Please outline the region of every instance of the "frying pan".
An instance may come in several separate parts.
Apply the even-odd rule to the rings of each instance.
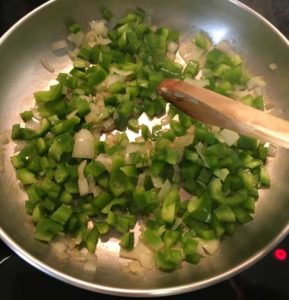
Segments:
[[[253,73],[262,76],[268,84],[266,92],[269,99],[275,106],[275,113],[285,119],[289,119],[289,84],[289,44],[285,37],[265,19],[244,5],[234,0],[118,0],[52,0],[39,7],[14,25],[0,40],[1,75],[0,86],[1,96],[0,131],[8,130],[14,122],[20,121],[19,112],[31,108],[33,104],[32,92],[47,88],[56,76],[42,67],[39,60],[45,56],[56,68],[56,72],[68,70],[71,64],[67,56],[51,54],[51,43],[65,38],[66,33],[65,23],[72,19],[76,20],[85,28],[90,20],[99,18],[98,9],[104,5],[112,10],[116,18],[134,7],[141,7],[150,12],[153,23],[181,30],[183,41],[201,30],[207,32],[215,43],[226,39],[241,56],[245,63]],[[289,230],[289,174],[288,151],[284,149],[279,149],[275,158],[270,160],[268,165],[273,186],[268,190],[261,190],[253,222],[238,229],[236,235],[224,239],[219,250],[215,255],[205,258],[198,266],[184,265],[173,273],[166,273],[155,270],[147,272],[143,277],[123,272],[123,261],[118,258],[118,242],[113,238],[98,248],[98,266],[96,272],[91,273],[83,270],[83,265],[77,264],[70,260],[61,260],[51,251],[51,247],[34,239],[31,222],[24,209],[25,194],[17,182],[9,158],[13,151],[14,146],[10,143],[5,151],[4,171],[0,176],[0,238],[21,257],[35,267],[52,276],[75,286],[102,293],[125,296],[143,296],[150,297],[188,292],[212,285],[233,276],[254,264],[286,236]],[[268,66],[274,62],[279,68],[273,72]]]

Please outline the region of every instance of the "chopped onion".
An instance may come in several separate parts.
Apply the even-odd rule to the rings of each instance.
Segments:
[[[106,131],[111,130],[115,127],[114,120],[113,118],[110,118],[106,120],[103,122],[103,127]]]
[[[84,170],[87,164],[87,160],[83,160],[79,165],[77,169],[78,171],[78,177],[81,178],[85,178],[84,174]]]
[[[274,71],[278,68],[277,64],[273,63],[271,63],[270,65],[269,63],[269,68],[273,71]]]
[[[138,241],[138,242],[134,248],[130,251],[124,250],[126,249],[121,249],[119,253],[120,257],[125,258],[131,259],[135,259],[139,261],[142,266],[148,269],[152,269],[154,266],[154,261],[153,252],[149,249],[140,241]]]
[[[78,181],[78,187],[80,196],[83,196],[89,194],[90,192],[88,184],[87,178],[83,177],[84,178],[79,178]]]
[[[52,242],[52,246],[51,244],[53,250],[55,250],[55,251],[60,253],[64,252],[67,248],[67,247],[63,242],[57,241],[53,243]]]
[[[180,148],[184,148],[192,144],[194,140],[194,134],[185,134],[187,135],[177,137],[175,138],[173,143],[174,147],[175,148],[179,149]]]
[[[41,58],[40,61],[43,67],[47,70],[52,73],[55,72],[55,68],[48,62],[46,58]]]
[[[168,51],[171,53],[175,54],[177,52],[179,45],[176,43],[172,41],[171,43],[170,41],[167,47]]]
[[[112,74],[116,74],[124,76],[128,76],[134,73],[132,72],[134,71],[127,71],[119,69],[115,67],[111,67],[110,70]]]
[[[151,176],[152,182],[154,186],[154,187],[158,188],[162,188],[164,185],[164,183],[161,177],[153,176]]]
[[[205,241],[205,242],[202,247],[203,247],[203,248],[209,255],[213,255],[220,247],[220,240],[214,239],[216,240],[211,240]]]
[[[70,119],[74,117],[78,112],[77,108],[76,110],[73,111],[65,117],[68,119]]]
[[[129,262],[128,267],[129,271],[134,274],[138,274],[138,275],[142,273],[143,272],[143,268],[141,264],[140,265],[139,261],[136,260],[134,261]]]
[[[255,87],[254,90],[255,95],[258,96],[262,96],[264,93],[264,88],[262,87]]]
[[[140,173],[142,174],[139,174],[137,183],[137,187],[143,187],[144,185],[145,178],[146,174],[144,173]]]
[[[181,43],[180,47],[179,48],[179,52],[180,56],[184,59],[186,63],[190,62],[192,60],[196,60],[200,59],[204,52],[204,50],[198,47],[193,43],[192,42],[188,42],[186,43]]]
[[[170,190],[172,185],[171,184],[169,180],[167,178],[166,180],[159,192],[158,195],[159,200],[162,201],[167,194]]]
[[[39,131],[40,131],[41,127],[41,123],[36,121],[32,119],[32,120],[27,121],[25,124],[25,128],[29,129],[36,132]]]
[[[96,261],[88,260],[84,265],[83,269],[86,271],[91,272],[95,272],[97,268],[97,263]]]
[[[72,59],[76,57],[77,57],[78,54],[80,50],[78,47],[75,47],[72,51],[68,51],[68,54],[70,57]]]
[[[84,33],[81,31],[76,32],[78,33],[72,33],[68,35],[67,39],[78,47],[80,47],[80,46],[82,43],[84,39]]]
[[[90,22],[89,23],[89,24],[91,28],[97,36],[98,35],[107,36],[108,30],[108,28],[104,25],[106,24],[106,20],[94,20]]]
[[[195,147],[196,151],[203,161],[205,166],[208,167],[208,164],[205,157],[204,152],[204,147],[202,143],[200,141]]]
[[[100,154],[99,154],[95,160],[100,162],[104,165],[106,170],[109,172],[111,172],[112,166],[112,158],[106,154],[102,153]]]
[[[16,140],[16,145],[14,149],[14,151],[15,153],[20,151],[27,145],[27,141],[22,140],[18,140],[17,142]]]
[[[231,130],[227,129],[222,129],[224,130],[221,130],[219,134],[222,136],[225,142],[228,146],[231,146],[235,144],[239,138],[240,137],[239,134]]]
[[[234,91],[231,93],[231,97],[237,100],[240,100],[245,97],[251,94],[251,92],[247,89],[245,90],[238,90]]]
[[[220,127],[216,126],[212,126],[211,130],[213,133],[217,133],[220,132],[221,128],[220,130]]]
[[[94,138],[92,134],[89,130],[85,129],[81,129],[80,131],[75,134],[75,141],[73,149],[72,157],[77,158],[85,158],[90,159],[94,158]]]
[[[247,88],[250,90],[255,88],[258,87],[262,87],[262,88],[266,87],[266,82],[259,76],[255,76],[253,77],[249,80],[247,84]]]
[[[210,83],[208,79],[203,79],[197,80],[189,78],[185,78],[184,81],[188,83],[197,87],[202,87],[202,88],[206,86],[210,85]]]
[[[52,48],[53,50],[57,50],[64,49],[68,47],[68,43],[64,40],[59,40],[61,41],[58,41],[52,44]]]
[[[166,55],[167,58],[173,61],[175,61],[176,57],[176,54],[169,52],[167,52]]]
[[[96,40],[95,44],[98,45],[107,45],[111,43],[111,40],[108,38],[103,38],[102,36],[98,35],[97,37],[96,35]]]
[[[97,90],[100,91],[108,90],[110,86],[117,82],[124,82],[126,77],[122,75],[116,74],[109,74],[105,80],[100,84],[97,86]]]
[[[94,177],[92,175],[88,175],[87,178],[89,190],[89,192],[93,194],[95,198],[97,196],[101,193],[101,189],[96,185]]]

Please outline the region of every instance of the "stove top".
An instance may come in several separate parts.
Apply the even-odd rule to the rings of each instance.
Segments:
[[[174,299],[178,297],[185,299],[204,300],[222,297],[222,299],[253,300],[289,300],[289,237],[282,242],[270,253],[264,258],[252,267],[231,279],[207,288],[192,293],[188,293],[177,296],[166,297],[166,299]],[[39,271],[25,262],[15,254],[0,241],[0,300],[25,300],[34,296],[43,300],[65,295],[65,299],[79,299],[83,300],[94,299],[127,299],[122,297],[115,297],[98,294],[87,291],[68,285],[45,274]],[[242,2],[253,8],[267,18],[285,34],[289,38],[289,0],[242,0]],[[2,34],[19,19],[34,8],[45,2],[42,0],[11,0],[7,1],[0,1],[0,34]]]

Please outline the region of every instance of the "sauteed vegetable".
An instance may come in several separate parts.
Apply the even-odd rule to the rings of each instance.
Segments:
[[[107,234],[119,236],[121,248],[131,252],[136,243],[133,229],[138,219],[142,221],[140,241],[153,252],[156,266],[161,270],[172,271],[184,261],[195,264],[202,258],[197,244],[204,240],[217,240],[234,233],[237,227],[252,220],[259,188],[268,188],[271,184],[265,165],[269,148],[257,140],[239,135],[229,130],[205,125],[192,119],[166,103],[156,92],[156,87],[165,78],[178,78],[232,97],[237,100],[260,109],[264,109],[263,98],[260,91],[264,83],[256,77],[252,77],[244,67],[240,57],[230,49],[224,42],[214,46],[205,33],[199,33],[189,42],[180,44],[178,31],[149,24],[143,9],[137,9],[120,18],[112,28],[108,30],[107,23],[113,17],[109,9],[102,9],[102,20],[90,22],[90,30],[86,34],[78,23],[70,24],[68,40],[76,47],[70,53],[74,65],[69,73],[59,73],[54,84],[47,90],[33,93],[36,105],[33,109],[20,113],[23,123],[13,125],[12,140],[26,142],[25,146],[10,159],[27,194],[26,209],[35,225],[35,238],[44,242],[50,242],[61,233],[77,239],[77,248],[85,247],[94,254],[99,238]],[[175,61],[180,56],[185,60],[185,65]]]

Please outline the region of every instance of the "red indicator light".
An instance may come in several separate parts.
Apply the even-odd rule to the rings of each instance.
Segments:
[[[286,260],[287,256],[287,252],[283,249],[279,248],[280,249],[276,249],[274,252],[274,256],[277,260],[282,261]]]

